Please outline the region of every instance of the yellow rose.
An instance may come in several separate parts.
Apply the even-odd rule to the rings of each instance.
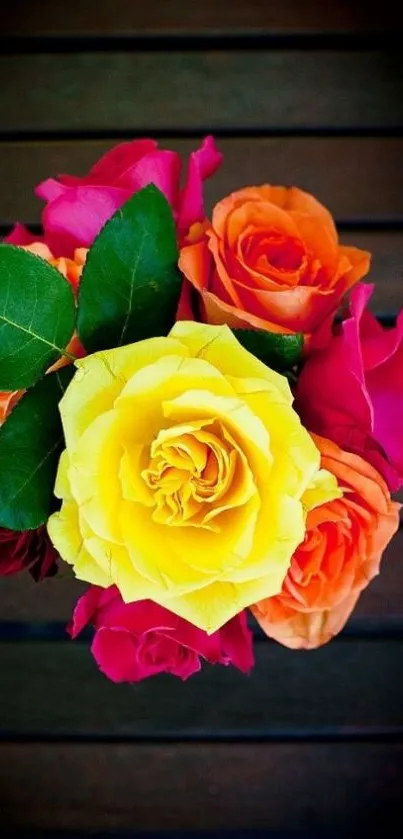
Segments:
[[[48,520],[49,533],[62,558],[73,565],[77,578],[105,587],[114,582],[126,602],[149,598],[210,633],[215,631],[244,607],[280,592],[293,552],[304,537],[306,509],[338,494],[336,480],[319,468],[320,454],[292,407],[292,396],[286,378],[269,369],[240,346],[228,327],[182,322],[176,324],[168,337],[156,338],[92,355],[77,361],[78,369],[60,404],[67,449],[61,455],[55,492],[63,500],[62,509]]]

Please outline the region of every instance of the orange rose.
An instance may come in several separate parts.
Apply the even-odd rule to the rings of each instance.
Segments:
[[[345,452],[332,442],[316,435],[312,436],[321,453],[321,465],[336,476],[339,485],[344,491],[343,497],[318,506],[308,513],[306,537],[294,554],[280,594],[260,601],[252,607],[253,614],[266,634],[290,648],[315,648],[327,642],[342,629],[355,605],[360,593],[378,572],[383,551],[398,528],[400,505],[391,499],[386,483],[376,470],[359,456]]]
[[[33,242],[32,244],[24,246],[24,249],[35,254],[43,259],[59,270],[70,283],[75,293],[77,291],[79,282],[88,250],[87,248],[77,248],[74,252],[74,259],[67,258],[63,257],[55,258],[47,245],[41,242]]]
[[[370,254],[359,249],[339,245],[337,232],[331,214],[314,197],[294,187],[289,188],[264,185],[259,187],[248,187],[230,195],[215,206],[211,223],[193,225],[181,251],[179,265],[189,283],[185,282],[178,315],[183,320],[193,316],[192,286],[200,295],[199,314],[202,320],[215,324],[225,323],[234,328],[253,328],[285,333],[303,332],[308,340],[315,334],[315,346],[325,343],[329,335],[332,318],[346,292],[369,271]]]
[[[71,284],[74,292],[76,293],[83,267],[85,263],[87,249],[83,248],[76,249],[74,253],[74,259],[64,258],[65,257],[54,258],[48,246],[41,242],[33,242],[32,244],[23,246],[25,250],[30,251],[48,262],[60,271],[63,275]],[[14,406],[25,391],[0,391],[0,425],[2,424]],[[82,357],[85,353],[84,349],[75,332],[66,350],[76,357]],[[69,360],[65,357],[58,360],[50,369],[52,371],[68,364]]]

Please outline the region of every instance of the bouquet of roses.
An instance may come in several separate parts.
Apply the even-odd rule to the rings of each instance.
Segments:
[[[203,207],[203,182],[222,162],[210,136],[190,157],[182,187],[179,156],[146,139],[112,148],[83,178],[66,175],[41,183],[35,192],[45,201],[40,238],[18,224],[0,247],[0,470],[0,575],[28,568],[37,580],[56,572],[59,559],[72,565],[76,577],[90,584],[75,609],[68,629],[73,638],[89,623],[95,628],[91,650],[102,671],[113,680],[134,682],[163,670],[185,679],[201,668],[201,660],[234,666],[247,673],[253,664],[250,612],[268,636],[291,648],[313,648],[325,643],[342,629],[363,589],[379,570],[382,554],[399,525],[399,504],[390,497],[403,479],[403,319],[387,330],[367,311],[372,286],[359,283],[369,270],[370,254],[341,244],[331,215],[315,198],[297,188],[265,185],[240,189],[219,202],[208,219]]]

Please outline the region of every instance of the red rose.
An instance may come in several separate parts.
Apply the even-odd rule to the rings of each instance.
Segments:
[[[248,672],[254,664],[251,633],[247,627],[245,612],[240,613],[211,636],[152,601],[146,600],[125,604],[115,586],[104,589],[92,585],[78,601],[68,630],[74,639],[89,622],[96,628],[91,650],[100,670],[114,682],[136,682],[153,675],[164,672],[186,679],[201,668],[200,657],[211,663],[231,664],[243,672]]]
[[[46,577],[53,576],[57,571],[57,562],[58,554],[49,539],[45,525],[37,529],[23,532],[19,532],[0,527],[0,576],[5,576],[17,573],[25,569],[29,570],[33,578],[37,581],[41,581]]]

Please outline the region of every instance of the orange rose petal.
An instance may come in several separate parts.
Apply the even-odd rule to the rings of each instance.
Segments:
[[[335,273],[337,269],[338,259],[338,247],[328,227],[321,226],[316,219],[310,216],[299,213],[293,211],[290,215],[292,216],[300,236],[304,242],[308,251],[315,256],[326,273]],[[309,275],[309,267],[307,272]]]
[[[286,234],[291,237],[298,238],[298,230],[291,217],[291,216],[273,204],[266,202],[246,202],[241,206],[236,208],[229,214],[227,219],[225,241],[232,249],[236,244],[238,238],[247,227],[251,227],[257,230],[277,230]]]
[[[23,249],[36,255],[48,262],[52,260],[53,255],[48,246],[41,242],[34,242],[30,244],[22,246]]]
[[[337,231],[331,213],[312,195],[296,187],[286,188],[284,199],[280,206],[291,213],[303,214],[312,217],[315,221],[318,227],[326,228],[335,244],[337,244],[338,238]],[[277,195],[283,199],[283,192],[276,192]],[[276,200],[273,196],[272,200]],[[277,189],[274,186],[273,190]],[[285,189],[280,187],[280,190]]]
[[[348,474],[356,481],[360,481],[360,492],[363,492],[363,483],[360,478],[376,480],[377,486],[382,489],[383,493],[387,498],[387,486],[384,480],[370,463],[363,458],[357,459],[357,456],[351,452],[344,451],[334,442],[328,439],[312,433],[312,438],[321,451],[321,458],[329,464],[326,468],[341,479]],[[340,462],[341,456],[342,452],[342,463]]]
[[[337,245],[338,238],[337,231],[331,213],[311,194],[295,187],[274,186],[266,184],[256,187],[246,187],[232,194],[217,204],[213,212],[213,228],[222,236],[225,228],[225,216],[236,207],[247,201],[263,201],[271,203],[288,213],[295,212],[313,217],[321,227],[326,227]]]
[[[79,247],[81,248],[76,248],[74,252],[74,262],[75,262],[77,266],[84,266],[88,252],[89,249],[84,247]]]
[[[201,291],[208,287],[208,281],[213,261],[208,246],[207,239],[203,240],[193,244],[184,246],[181,250],[178,263],[179,268],[192,285],[199,291]]]
[[[214,258],[214,269],[211,276],[209,287],[221,298],[226,302],[238,308],[243,308],[241,300],[233,280],[229,275],[221,250],[223,246],[216,237],[213,235],[209,237],[208,246]]]
[[[263,291],[259,289],[252,291],[240,283],[235,281],[234,284],[245,309],[263,318],[267,318],[294,332],[311,332],[317,323],[327,316],[329,309],[333,308],[334,299],[330,290],[321,290],[314,287],[307,287],[299,286],[292,289],[285,287],[280,293],[276,291]]]
[[[247,187],[229,195],[216,204],[213,210],[212,219],[212,227],[214,231],[221,239],[225,238],[226,225],[228,216],[233,210],[242,205],[244,201],[251,200],[259,200],[259,188]]]
[[[77,260],[63,257],[57,258],[52,258],[48,260],[70,283],[74,291],[77,291],[85,260],[88,249],[81,248],[75,250],[75,258],[77,254]]]
[[[226,229],[227,218],[231,212],[240,207],[246,202],[260,203],[262,201],[275,205],[281,209],[285,209],[289,188],[279,186],[273,187],[266,184],[259,186],[245,187],[231,194],[219,202],[213,209],[212,224],[214,230],[220,238],[224,238]]]
[[[354,593],[348,596],[332,609],[307,613],[300,612],[284,609],[273,610],[270,622],[264,617],[258,620],[262,628],[269,636],[283,645],[291,649],[315,649],[327,643],[342,630],[356,605],[360,594]]]
[[[203,292],[202,297],[207,322],[211,324],[218,325],[226,323],[232,328],[259,329],[284,334],[293,334],[293,330],[282,327],[275,323],[253,315],[223,302],[214,294],[210,292]]]
[[[274,322],[241,310],[224,302],[211,292],[202,292],[202,299],[203,321],[216,325],[226,324],[235,329],[259,329],[280,334],[293,334],[302,330],[291,329]],[[312,348],[321,349],[328,342],[334,315],[329,315],[322,323],[320,329],[315,331],[314,335],[308,332],[304,332],[304,353],[309,352]]]
[[[76,358],[83,358],[86,354],[85,348],[83,346],[77,334],[78,333],[74,333],[72,338],[66,348],[66,350],[69,354],[74,356]],[[47,373],[53,372],[66,366],[72,363],[71,359],[65,356],[62,356],[50,367]]]
[[[357,455],[345,452],[332,442],[316,435],[312,436],[321,453],[321,466],[334,474],[344,491],[343,497],[326,503],[310,511],[307,517],[307,532],[304,542],[296,550],[280,595],[260,601],[251,609],[265,633],[291,648],[312,648],[325,643],[342,628],[357,600],[360,592],[378,572],[383,551],[398,528],[400,505],[393,501],[384,480],[373,467]]]
[[[76,291],[88,251],[88,248],[79,248],[75,250],[73,259],[63,257],[55,258],[47,245],[41,242],[34,242],[22,248],[40,257],[56,268],[71,284],[74,291]]]
[[[0,425],[2,424],[24,393],[26,391],[20,390],[15,392],[6,391],[0,392]]]
[[[268,201],[274,204],[280,208],[288,212],[290,208],[291,192],[292,188],[284,186],[266,184],[256,188],[260,196],[260,200]]]
[[[371,253],[354,247],[346,246],[339,246],[339,252],[342,257],[347,257],[350,264],[350,269],[345,276],[345,289],[346,291],[353,285],[366,276],[370,269],[371,261]]]
[[[239,237],[236,250],[236,257],[243,270],[244,282],[250,284],[251,288],[256,287],[265,290],[280,290],[288,286],[294,286],[298,284],[301,278],[301,274],[306,268],[306,252],[302,241],[288,236],[290,249],[298,244],[300,251],[300,257],[299,264],[292,270],[281,267],[277,268],[269,259],[267,255],[273,248],[273,238],[264,232],[257,236],[253,227],[247,227]],[[252,267],[250,258],[252,254],[248,253],[249,263],[246,262],[246,241],[253,237],[255,241],[259,238],[259,250],[263,251],[264,257],[255,257],[254,263],[256,267]],[[284,235],[283,247],[286,251],[287,239]],[[277,236],[276,241],[281,237]]]

